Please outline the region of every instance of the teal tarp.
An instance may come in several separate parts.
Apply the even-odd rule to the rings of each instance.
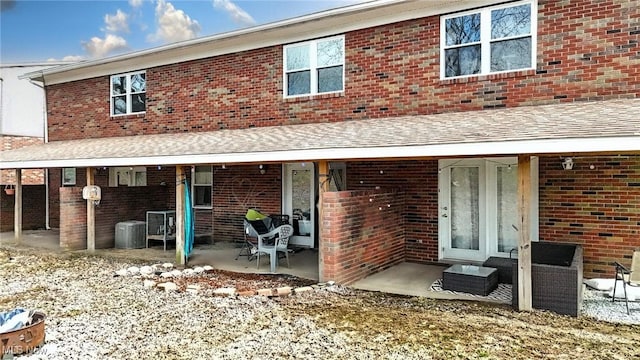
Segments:
[[[184,218],[185,230],[184,255],[187,261],[193,249],[195,228],[194,213],[190,193],[190,187],[188,181],[185,180],[185,209]]]

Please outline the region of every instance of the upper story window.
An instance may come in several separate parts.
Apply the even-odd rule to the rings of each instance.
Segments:
[[[143,71],[111,76],[111,116],[140,113],[145,112],[146,96],[146,73]]]
[[[488,74],[534,68],[535,61],[536,19],[537,10],[533,1],[523,1],[445,16],[441,17],[441,78]]]
[[[344,35],[321,39],[284,46],[284,81],[285,87],[284,96],[288,97],[344,91],[344,68],[345,58]]]

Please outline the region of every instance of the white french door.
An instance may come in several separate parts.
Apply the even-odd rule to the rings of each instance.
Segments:
[[[482,260],[486,251],[485,247],[486,239],[485,221],[486,213],[485,209],[486,193],[480,190],[485,189],[485,168],[479,160],[460,160],[454,161],[442,160],[439,165],[440,171],[439,178],[440,188],[439,211],[439,226],[441,246],[441,257],[451,259]]]
[[[439,160],[439,259],[482,261],[491,256],[509,257],[511,250],[518,246],[517,158],[487,158],[485,159],[465,159]],[[537,158],[532,163],[532,204],[531,211],[532,215],[531,238],[536,240],[538,235],[538,213]]]
[[[290,239],[290,244],[313,248],[314,246],[315,222],[315,175],[313,163],[308,162],[306,163],[292,163],[283,165],[283,202],[282,206],[284,214],[289,214],[294,230],[294,234]]]

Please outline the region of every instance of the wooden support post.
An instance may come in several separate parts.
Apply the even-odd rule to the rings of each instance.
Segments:
[[[185,182],[185,172],[183,166],[176,166],[176,220],[175,218],[176,226],[176,264],[185,265],[186,262],[184,250],[185,238],[185,221],[184,217],[185,211]]]
[[[22,239],[22,227],[23,223],[22,218],[22,212],[23,192],[21,175],[22,175],[21,169],[16,169],[15,172],[14,210],[14,236],[17,243],[20,243]]]
[[[93,200],[86,199],[87,207],[87,250],[91,251],[91,252],[95,251],[95,206]],[[93,172],[94,168],[90,167],[86,167],[86,185],[88,186],[95,185],[95,177]]]
[[[531,157],[528,155],[518,155],[518,208],[520,217],[519,232],[518,257],[518,302],[520,311],[532,311],[531,259],[530,219],[531,199]]]
[[[329,190],[330,181],[329,174],[329,164],[327,160],[322,160],[318,162],[318,177],[319,181],[318,208],[319,211],[318,216],[318,224],[317,222],[318,229],[317,233],[319,238],[318,241],[320,254],[319,255],[319,273],[321,281],[323,281],[324,274],[323,263],[323,239],[322,235],[324,226],[323,225],[324,213],[323,208],[323,194]]]

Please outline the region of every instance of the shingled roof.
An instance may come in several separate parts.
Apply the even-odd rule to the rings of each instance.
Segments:
[[[229,130],[60,141],[13,150],[0,152],[0,168],[75,167],[102,166],[155,165],[300,161],[304,160],[375,159],[505,155],[595,152],[640,152],[640,98],[602,101],[567,103],[477,111],[396,117],[328,123],[322,123]]]

